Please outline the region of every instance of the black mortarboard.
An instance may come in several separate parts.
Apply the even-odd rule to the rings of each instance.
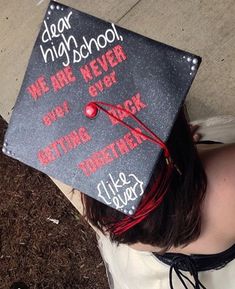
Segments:
[[[52,1],[49,6],[33,49],[18,98],[16,102],[5,138],[3,152],[49,175],[126,214],[132,215],[136,210],[155,168],[162,150],[162,143],[151,141],[153,133],[166,142],[200,63],[200,58],[189,53],[155,41],[66,6]],[[146,138],[141,132],[151,137]]]

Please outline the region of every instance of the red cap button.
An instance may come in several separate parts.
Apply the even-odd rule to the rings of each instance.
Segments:
[[[96,104],[91,102],[87,104],[85,108],[85,113],[86,117],[90,118],[91,119],[96,117],[98,113],[98,108]]]

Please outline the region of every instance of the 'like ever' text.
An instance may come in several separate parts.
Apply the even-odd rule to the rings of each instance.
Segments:
[[[98,183],[97,188],[98,192],[98,196],[105,204],[109,205],[113,204],[117,210],[121,210],[126,207],[129,203],[134,201],[142,195],[144,191],[143,186],[143,182],[138,179],[136,175],[132,173],[127,175],[121,171],[116,179],[110,173],[108,176],[108,181],[102,181]]]

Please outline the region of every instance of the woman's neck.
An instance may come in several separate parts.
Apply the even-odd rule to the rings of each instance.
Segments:
[[[229,160],[231,163],[231,153],[226,152],[229,150],[235,150],[235,145],[226,146],[221,144],[212,144],[208,145],[200,144],[197,148],[205,170],[207,175],[208,183],[205,200],[204,200],[201,208],[202,220],[201,233],[197,240],[184,247],[172,247],[167,252],[187,254],[215,254],[223,251],[232,246],[235,242],[235,238],[229,233],[228,229],[223,229],[227,226],[223,225],[227,222],[229,212],[226,209],[227,205],[230,201],[229,197],[232,197],[225,193],[230,191],[230,184],[221,183],[224,178],[228,172],[225,166]],[[133,249],[142,251],[161,252],[160,248],[146,244],[138,243],[131,245]],[[220,191],[222,187],[224,191]],[[235,166],[234,171],[235,173]]]

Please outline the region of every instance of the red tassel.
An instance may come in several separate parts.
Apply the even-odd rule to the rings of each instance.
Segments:
[[[157,179],[153,185],[149,192],[145,192],[144,196],[138,208],[133,216],[126,216],[121,220],[112,225],[109,229],[110,231],[116,235],[120,235],[126,231],[133,227],[142,221],[155,209],[161,204],[164,198],[164,197],[168,190],[170,182],[170,178],[172,174],[173,168],[173,166],[167,166],[166,171],[164,170]]]
[[[116,235],[120,235],[126,231],[133,227],[145,219],[148,215],[150,213],[162,203],[164,197],[167,192],[169,187],[170,181],[174,167],[173,163],[170,157],[169,151],[165,143],[153,132],[140,120],[128,110],[124,109],[108,103],[102,102],[92,102],[87,105],[97,106],[101,110],[110,116],[118,121],[119,123],[138,134],[139,134],[155,144],[161,147],[164,152],[164,156],[166,160],[166,165],[164,170],[160,172],[160,174],[155,182],[149,192],[145,192],[139,206],[134,215],[130,216],[126,216],[121,220],[112,225],[107,229]],[[138,123],[149,135],[142,132],[134,128],[106,110],[103,106],[117,109],[126,113]]]

